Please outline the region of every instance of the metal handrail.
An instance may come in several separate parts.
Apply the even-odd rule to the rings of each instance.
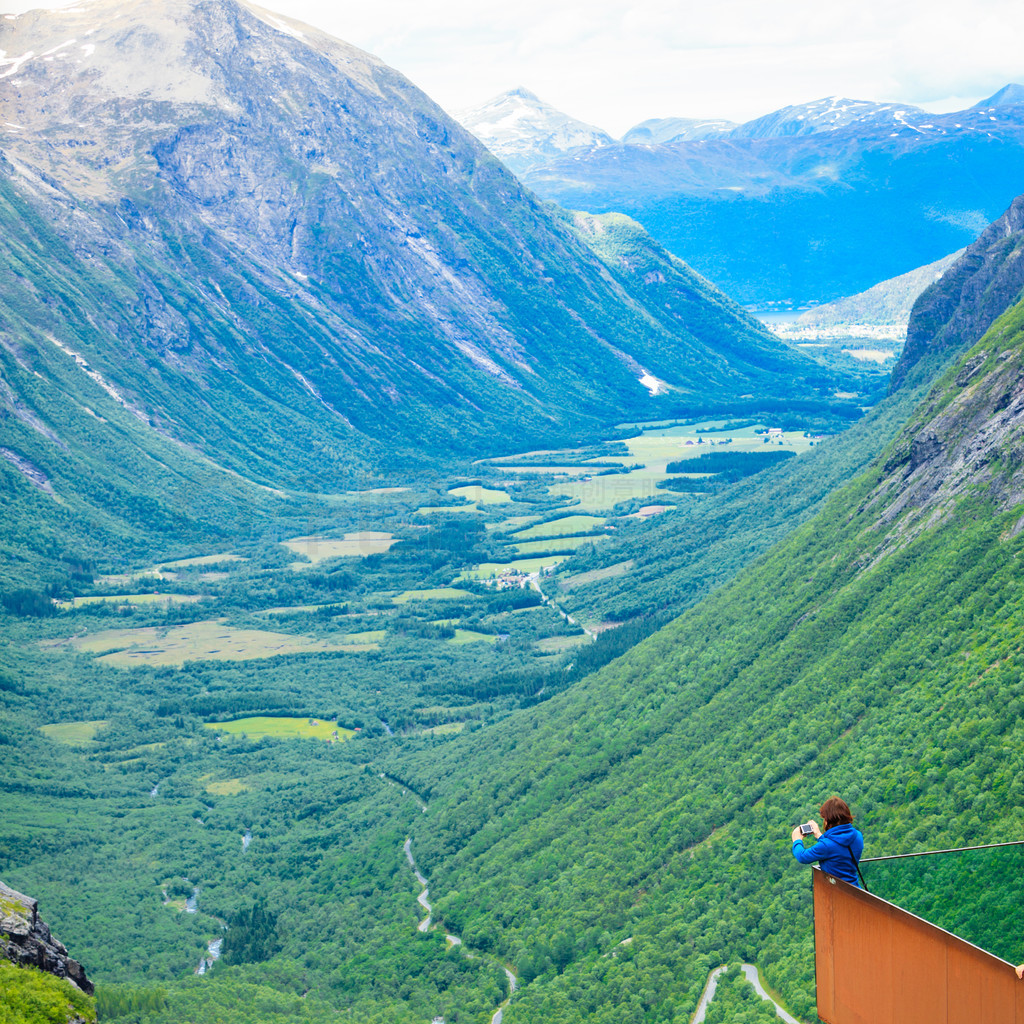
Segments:
[[[867,863],[945,854],[967,852],[979,850],[998,848],[1017,845],[1024,846],[1024,840],[1010,841],[999,843],[941,850],[926,851],[866,858],[861,858],[860,864]]]

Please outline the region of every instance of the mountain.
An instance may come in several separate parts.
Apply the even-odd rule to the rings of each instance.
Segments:
[[[793,331],[833,328],[849,329],[852,335],[859,327],[890,327],[905,330],[915,301],[926,288],[941,278],[944,273],[965,251],[960,250],[932,263],[875,285],[858,295],[845,297],[801,313],[792,323]]]
[[[852,128],[862,133],[899,130],[911,126],[917,128],[917,123],[931,120],[933,116],[919,108],[906,105],[886,104],[835,97],[828,97],[809,103],[785,107],[736,127],[729,135],[734,138],[779,138]]]
[[[503,93],[478,107],[454,113],[455,119],[486,145],[488,149],[517,174],[546,163],[570,151],[593,148],[611,144],[612,138],[600,129],[573,118],[540,100],[535,94],[523,88],[517,88]]]
[[[673,316],[611,278],[605,266],[556,212],[544,207],[469,135],[399,74],[371,56],[312,29],[234,0],[99,0],[82,8],[32,12],[0,21],[5,67],[0,96],[5,131],[0,162],[0,213],[5,263],[14,270],[0,284],[5,422],[5,471],[13,484],[42,492],[59,474],[55,462],[80,452],[66,434],[92,421],[118,422],[115,445],[162,449],[152,468],[197,462],[224,478],[309,491],[346,487],[445,452],[460,458],[583,436],[623,416],[661,414],[667,403],[699,403],[709,396],[813,391],[822,371],[774,346],[764,333],[721,302],[714,315],[733,352],[749,341],[752,373],[720,374],[721,357],[676,340]],[[649,374],[664,382],[664,397],[656,401],[640,381]],[[720,383],[705,386],[703,368]]]
[[[567,206],[598,212],[617,210],[639,221],[657,240],[738,301],[758,308],[792,308],[852,295],[969,244],[1016,196],[1024,169],[1024,106],[1015,103],[981,106],[950,114],[931,114],[909,106],[831,98],[778,111],[713,137],[636,145],[629,139],[614,145],[574,153],[524,173],[526,183],[544,197]]]
[[[1024,293],[1024,196],[1017,196],[1003,216],[991,224],[943,275],[919,296],[912,309],[903,353],[893,372],[891,388],[899,387],[918,364],[931,360],[945,360],[975,344],[1007,307],[1019,301]]]
[[[680,141],[719,137],[730,133],[738,126],[732,121],[673,117],[648,119],[633,127],[623,135],[621,142],[632,145],[657,145]]]
[[[1003,87],[991,96],[981,101],[972,108],[985,111],[997,107],[1024,103],[1024,86],[1017,83],[1010,83]]]

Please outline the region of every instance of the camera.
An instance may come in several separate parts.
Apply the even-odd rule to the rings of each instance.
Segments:
[[[804,836],[813,835],[813,827],[811,823],[804,823],[799,826],[801,834]]]

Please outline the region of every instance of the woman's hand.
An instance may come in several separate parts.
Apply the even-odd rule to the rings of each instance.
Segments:
[[[1015,967],[1015,973],[1019,979],[1024,979],[1024,964]]]
[[[813,820],[809,822],[812,829],[813,834],[816,839],[820,839],[822,835],[821,831],[817,823]]]
[[[792,841],[802,841],[803,837],[800,826],[798,825],[793,829],[792,834]]]

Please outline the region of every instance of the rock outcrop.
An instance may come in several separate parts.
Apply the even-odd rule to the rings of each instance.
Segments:
[[[38,901],[14,890],[0,881],[0,955],[19,966],[34,967],[70,981],[87,994],[92,994],[94,986],[88,979],[81,964],[69,956],[66,947],[52,935],[48,926],[38,916]]]
[[[1003,216],[989,226],[950,268],[917,298],[911,313],[904,351],[892,375],[890,391],[894,391],[906,381],[917,364],[933,357],[954,357],[977,343],[997,317],[1020,299],[1024,289],[1024,196],[1018,196]]]
[[[998,319],[974,350],[962,356],[958,364],[948,369],[887,453],[881,477],[868,504],[879,511],[879,524],[886,526],[886,539],[879,555],[905,544],[933,525],[963,511],[964,498],[972,494],[977,506],[971,515],[991,515],[1024,504],[1024,337],[1024,300]],[[1024,517],[1011,530],[1013,535],[1024,529]]]

